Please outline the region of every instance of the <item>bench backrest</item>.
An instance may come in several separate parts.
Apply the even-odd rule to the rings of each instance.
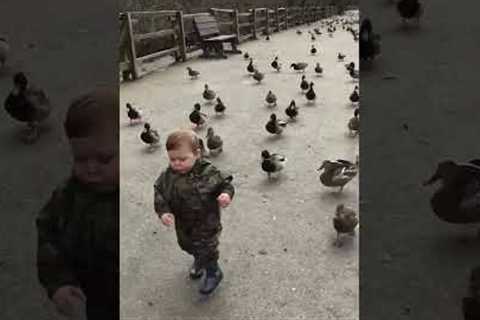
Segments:
[[[200,16],[194,17],[194,22],[195,28],[198,34],[201,38],[205,38],[218,35],[220,34],[220,32],[217,21],[216,20],[213,16],[209,15],[204,15],[206,16]]]

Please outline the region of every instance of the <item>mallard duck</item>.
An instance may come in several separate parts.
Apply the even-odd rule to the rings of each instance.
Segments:
[[[218,116],[218,114],[222,114],[223,115],[226,109],[226,107],[220,98],[221,97],[217,97],[216,102],[217,100],[217,103],[214,108]]]
[[[2,36],[1,38],[0,36],[0,63],[2,68],[3,68],[5,64],[9,54],[10,48],[7,38]]]
[[[305,95],[308,101],[313,102],[316,98],[316,94],[313,88],[314,84],[313,82],[310,82],[310,85],[308,90]]]
[[[468,163],[458,164],[451,160],[447,160],[439,163],[433,176],[422,184],[425,186],[431,185],[438,181],[442,182],[441,188],[437,189],[430,201],[431,206],[435,214],[444,221],[451,223],[463,224],[468,223],[476,223],[480,222],[480,167],[477,160],[473,160]]]
[[[209,127],[207,130],[207,136],[206,134],[207,142],[207,146],[211,155],[217,155],[223,151],[223,142],[222,138],[218,135],[216,135],[213,128]]]
[[[355,235],[355,229],[359,222],[356,211],[352,208],[348,207],[343,204],[339,204],[336,208],[335,213],[333,220],[333,225],[337,233],[336,245],[340,247],[342,245],[340,241],[340,234],[346,234]]]
[[[337,59],[340,61],[344,61],[344,60],[346,56],[346,55],[343,54],[339,52],[337,55]]]
[[[350,134],[357,135],[359,131],[360,124],[359,115],[359,110],[357,107],[354,111],[354,116],[349,120],[348,125],[348,129],[350,130]]]
[[[245,60],[246,59],[249,59],[250,57],[249,53],[247,52],[245,52],[243,56]]]
[[[257,69],[255,69],[253,76],[253,78],[258,82],[256,83],[260,83],[264,78],[266,76]]]
[[[293,63],[289,66],[292,68],[297,71],[305,71],[305,70],[308,65],[309,64],[302,62],[298,62],[300,63]]]
[[[323,69],[320,65],[320,63],[316,63],[315,69],[314,70],[317,75],[320,76],[323,74]]]
[[[207,115],[201,112],[201,106],[199,103],[195,103],[194,108],[194,110],[190,113],[189,117],[190,121],[194,124],[196,128],[203,126],[205,124]]]
[[[353,68],[355,67],[352,67],[348,69],[350,77],[355,80],[358,80],[360,75],[359,72],[360,71]]]
[[[298,35],[302,35],[302,31],[301,30],[297,30],[296,33]]]
[[[318,171],[324,170],[320,175],[320,180],[323,185],[329,187],[340,187],[339,192],[341,192],[346,184],[352,180],[358,173],[358,165],[346,160],[339,160],[341,159],[335,161],[325,160],[322,164]]]
[[[186,69],[188,70],[188,75],[193,79],[197,78],[199,76],[200,72],[197,71],[192,69],[191,67],[187,67]]]
[[[302,91],[307,91],[310,87],[309,83],[306,79],[306,77],[304,74],[301,79],[300,87]]]
[[[374,33],[370,19],[366,18],[362,21],[360,28],[360,46],[359,44],[360,59],[364,61],[368,61],[373,59],[380,54],[380,36]]]
[[[358,89],[359,89],[358,86],[355,86],[354,91],[350,94],[349,99],[352,103],[353,104],[358,103],[360,99],[360,94],[359,96]]]
[[[423,5],[417,0],[400,0],[397,4],[397,9],[400,15],[404,22],[407,22],[408,20],[415,19],[417,24],[419,24],[420,17],[423,15]]]
[[[313,44],[310,50],[310,52],[313,56],[314,55],[317,53],[317,50]]]
[[[247,71],[250,73],[254,73],[256,69],[255,68],[253,64],[253,60],[251,57],[249,63],[247,66]]]
[[[265,40],[268,41],[270,40],[270,36],[271,35],[267,34]]]
[[[4,102],[5,109],[11,117],[18,121],[27,123],[29,130],[24,138],[25,142],[32,143],[38,138],[39,134],[38,125],[45,120],[50,115],[52,107],[48,98],[44,91],[29,84],[29,82],[25,74],[21,72],[19,72],[14,75],[13,79],[14,87]]]
[[[278,56],[276,56],[272,62],[271,65],[273,69],[274,69],[278,72],[280,72],[281,66],[281,65],[278,61]]]
[[[287,161],[286,157],[280,154],[276,153],[270,154],[271,153],[267,150],[263,150],[261,153],[262,160],[261,165],[262,170],[268,174],[268,178],[270,179],[272,174],[277,173],[278,173],[283,170]]]
[[[277,98],[275,94],[271,91],[269,91],[266,96],[265,100],[269,106],[276,106],[277,104]]]
[[[127,115],[130,121],[130,123],[131,125],[134,120],[136,122],[141,121],[141,117],[142,119],[140,112],[133,107],[130,103],[126,103],[127,113]]]
[[[280,120],[278,120],[276,114],[272,113],[270,117],[270,120],[266,123],[265,128],[269,133],[278,135],[282,133],[283,129],[286,127],[287,123],[287,122]]]
[[[472,269],[469,281],[469,287],[468,289],[469,293],[468,297],[463,298],[462,303],[462,308],[465,320],[475,320],[480,319],[480,265]]]
[[[144,129],[140,135],[140,139],[146,144],[147,144],[151,147],[152,147],[159,144],[160,138],[158,133],[156,130],[152,129],[149,123],[145,123],[144,125]]]
[[[319,28],[315,28],[313,29],[314,31],[317,35],[321,35],[322,34]]]
[[[298,115],[298,108],[296,105],[295,100],[292,100],[290,104],[285,110],[286,115],[292,120],[296,120],[295,119]]]
[[[215,99],[216,95],[215,91],[211,90],[207,84],[205,84],[203,94],[202,93],[203,98],[209,102],[211,102]]]

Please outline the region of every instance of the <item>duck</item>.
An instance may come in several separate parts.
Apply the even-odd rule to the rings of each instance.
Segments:
[[[301,79],[300,87],[302,91],[307,91],[310,87],[309,83],[306,79],[306,77],[304,74]]]
[[[314,28],[313,30],[317,35],[321,35],[322,34],[319,28]]]
[[[475,266],[477,267],[472,268],[469,281],[469,286],[468,290],[469,294],[468,296],[462,299],[462,308],[464,316],[464,319],[469,320],[473,320],[480,319],[480,266]]]
[[[354,111],[354,116],[349,120],[348,125],[348,129],[350,130],[350,134],[357,135],[359,131],[360,124],[359,115],[359,110],[357,107]]]
[[[263,150],[261,153],[262,160],[261,165],[262,170],[267,173],[269,179],[270,179],[272,174],[277,174],[284,169],[287,159],[285,156],[278,153],[272,153],[272,154],[267,150]]]
[[[273,69],[274,69],[278,72],[280,72],[281,66],[281,65],[278,61],[278,56],[276,56],[272,62],[271,65]]]
[[[216,155],[220,154],[223,150],[223,142],[222,138],[218,135],[216,135],[213,128],[209,127],[207,130],[207,136],[206,134],[207,142],[207,146],[209,150],[209,154],[212,155]]]
[[[39,135],[38,125],[46,120],[49,116],[52,110],[52,106],[49,99],[43,90],[30,84],[26,76],[23,72],[17,72],[13,77],[13,81],[14,87],[7,97],[4,103],[4,107],[7,113],[14,119],[18,121],[27,123],[28,130],[23,138],[24,142],[29,143],[33,143],[38,139]]]
[[[200,73],[200,72],[197,71],[192,69],[191,67],[187,67],[186,69],[188,70],[188,75],[192,78],[190,79],[194,79],[198,77]]]
[[[311,41],[316,41],[316,38],[314,34],[312,32],[311,34]]]
[[[255,69],[253,76],[253,78],[258,82],[256,83],[261,83],[261,82],[264,78],[266,76],[257,69]]]
[[[323,74],[323,68],[319,65],[321,64],[317,62],[315,67],[314,70],[317,75],[320,76]]]
[[[251,57],[249,63],[247,66],[247,71],[250,73],[254,73],[256,69],[255,68],[253,64],[253,60]]]
[[[278,120],[276,115],[277,114],[273,113],[270,116],[270,120],[266,123],[265,128],[270,134],[273,134],[280,135],[283,131],[287,124],[287,122],[280,120]]]
[[[216,95],[215,91],[214,91],[210,89],[209,88],[208,84],[205,84],[203,94],[202,93],[203,98],[209,102],[211,102],[215,99]]]
[[[275,94],[270,90],[267,94],[265,100],[269,106],[276,106],[277,104],[277,98]]]
[[[248,60],[250,57],[249,53],[247,52],[245,52],[243,56],[244,58],[244,59]]]
[[[217,100],[217,103],[214,108],[218,116],[218,114],[222,114],[223,115],[226,109],[226,107],[220,98],[221,97],[217,97],[216,102]]]
[[[317,50],[313,44],[310,50],[310,52],[313,56],[314,55],[317,53]]]
[[[359,71],[358,69],[354,69],[354,64],[353,66],[348,68],[349,73],[350,77],[354,80],[358,80],[360,76]]]
[[[271,35],[267,34],[265,39],[266,41],[270,41],[270,36]]]
[[[308,90],[305,95],[307,99],[308,100],[312,102],[316,99],[316,94],[313,88],[314,84],[313,82],[310,82],[310,85]]]
[[[298,108],[296,105],[295,100],[292,100],[290,103],[290,104],[285,110],[286,115],[291,119],[289,120],[295,120],[298,115]]]
[[[415,19],[417,24],[419,24],[420,17],[423,15],[423,5],[417,0],[400,0],[397,4],[397,10],[399,14],[404,22],[404,23],[408,21],[408,20]]]
[[[357,175],[358,171],[358,163],[353,163],[349,161],[340,159],[335,161],[325,160],[317,171],[323,171],[320,175],[320,181],[324,186],[331,187],[339,187],[339,192],[342,192],[345,185],[353,179]]]
[[[153,129],[151,129],[151,127],[149,123],[145,123],[144,125],[144,129],[140,135],[140,139],[146,144],[147,144],[151,147],[157,146],[160,140],[160,137],[157,131]]]
[[[302,31],[300,30],[296,30],[296,34],[298,35],[302,35]]]
[[[359,46],[360,58],[363,61],[369,61],[373,59],[380,54],[380,36],[374,33],[373,30],[372,24],[369,18],[365,18],[362,22],[360,29],[360,42]]]
[[[346,56],[346,55],[341,53],[340,51],[337,55],[337,59],[340,61],[344,61],[344,60]]]
[[[338,204],[335,210],[335,215],[332,220],[333,220],[333,226],[337,233],[336,244],[339,248],[342,244],[340,241],[340,234],[349,234],[354,237],[355,233],[355,229],[360,221],[357,216],[357,212],[353,208],[345,206],[344,204]]]
[[[2,68],[4,67],[7,60],[10,49],[10,46],[8,40],[5,36],[0,36],[0,63]]]
[[[352,103],[353,104],[358,103],[360,99],[360,96],[358,90],[359,89],[358,86],[355,86],[354,89],[354,91],[350,94],[349,99]]]
[[[292,68],[296,71],[303,71],[303,73],[308,65],[308,63],[300,62],[296,63],[292,63],[290,66],[290,68]]]
[[[200,152],[200,157],[203,158],[208,158],[210,156],[209,152],[206,147],[205,144],[204,140],[202,138],[198,137],[198,140]]]
[[[130,124],[135,121],[136,122],[141,121],[142,117],[141,118],[141,113],[136,109],[129,103],[126,103],[127,113],[127,115],[130,121]]]
[[[451,160],[446,160],[439,162],[433,175],[427,180],[423,182],[423,186],[429,186],[434,184],[439,181],[441,185],[434,193],[430,200],[430,204],[437,217],[446,222],[454,224],[459,224],[476,223],[480,222],[480,160],[476,159],[466,163],[457,163]]]
[[[201,112],[201,106],[199,103],[195,103],[194,108],[194,110],[190,113],[189,117],[190,121],[194,124],[196,128],[203,126],[205,124],[207,115]]]

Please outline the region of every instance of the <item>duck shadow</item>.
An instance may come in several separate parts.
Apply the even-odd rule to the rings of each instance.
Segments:
[[[282,134],[271,134],[268,136],[264,138],[265,142],[274,142],[282,140],[284,138]]]
[[[142,121],[140,122],[126,122],[122,124],[122,128],[135,128],[140,126],[144,124],[144,122]]]
[[[160,144],[156,144],[158,145],[148,146],[142,149],[142,153],[144,154],[148,154],[149,155],[153,154],[160,149],[161,149],[161,145]]]
[[[267,189],[270,187],[272,188],[277,186],[279,185],[286,179],[284,175],[280,172],[281,173],[274,174],[269,178],[267,174],[265,174],[265,178],[263,179],[262,180],[260,184],[262,188]]]

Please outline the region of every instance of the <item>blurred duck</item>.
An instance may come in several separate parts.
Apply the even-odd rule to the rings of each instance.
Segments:
[[[270,119],[265,126],[265,129],[271,134],[273,134],[280,135],[283,131],[287,124],[287,122],[280,120],[278,120],[276,114],[272,113],[274,114],[271,114]]]
[[[261,154],[262,158],[261,166],[262,170],[268,174],[268,178],[270,179],[272,174],[274,174],[278,173],[283,170],[287,161],[286,157],[280,154],[276,153],[271,154],[268,150],[263,150]]]
[[[331,187],[340,187],[339,192],[341,192],[346,184],[352,180],[358,173],[358,163],[355,164],[349,161],[340,159],[335,161],[325,160],[322,164],[318,171],[323,171],[320,175],[320,181],[324,186]]]
[[[340,234],[349,234],[354,237],[355,233],[355,229],[359,222],[356,211],[352,208],[348,207],[343,204],[339,204],[336,208],[335,213],[333,220],[333,226],[337,233],[336,245],[339,247],[343,244],[340,241]]]

